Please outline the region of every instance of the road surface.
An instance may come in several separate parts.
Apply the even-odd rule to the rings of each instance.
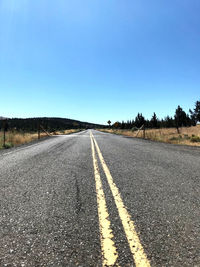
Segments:
[[[139,267],[156,266],[200,266],[200,148],[170,145],[98,132],[93,130],[88,130],[83,132],[65,136],[52,137],[43,141],[0,152],[0,266],[25,266],[29,267],[46,266],[135,266]]]

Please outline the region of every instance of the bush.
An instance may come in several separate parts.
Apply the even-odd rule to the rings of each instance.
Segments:
[[[8,142],[6,143],[5,144],[4,148],[7,149],[8,149],[14,146],[13,145],[13,144]]]
[[[170,138],[169,140],[172,141],[179,141],[183,138],[182,137],[180,134],[178,137],[174,137],[176,136]]]
[[[184,139],[189,140],[190,140],[190,136],[189,138],[188,134],[184,134]]]
[[[130,130],[133,132],[138,130],[138,128],[136,127],[134,127]]]
[[[200,142],[200,137],[199,136],[195,136],[193,135],[190,139],[191,142]]]

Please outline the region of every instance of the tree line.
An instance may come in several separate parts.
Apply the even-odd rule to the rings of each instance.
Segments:
[[[81,129],[98,128],[102,128],[103,126],[101,125],[85,122],[63,118],[53,118],[42,117],[38,118],[28,118],[24,119],[16,118],[8,119],[4,120],[4,124],[3,125],[3,120],[0,120],[0,130],[2,130],[5,126],[5,130],[11,130],[27,132],[35,132],[38,130],[38,126],[41,125],[46,131],[50,132],[63,130],[72,129]]]
[[[163,119],[159,119],[154,111],[153,115],[150,120],[145,118],[142,113],[138,113],[135,119],[126,121],[119,122],[115,122],[112,126],[112,128],[121,129],[130,129],[139,128],[143,126],[144,124],[145,128],[177,128],[177,131],[181,127],[187,127],[196,126],[197,123],[200,122],[200,101],[195,101],[195,106],[193,110],[190,109],[188,114],[186,113],[180,105],[176,108],[174,116],[167,116]],[[111,122],[109,119],[108,123],[110,126]]]

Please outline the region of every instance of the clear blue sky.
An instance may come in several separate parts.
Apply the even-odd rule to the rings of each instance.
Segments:
[[[52,116],[69,118],[100,123],[106,123],[109,118],[111,121],[133,119],[140,111],[149,119],[154,111],[160,118],[169,115],[173,115],[178,104],[182,106],[186,112],[194,106],[194,102],[200,98],[200,0],[194,0],[72,0],[0,0],[0,116],[19,117]]]

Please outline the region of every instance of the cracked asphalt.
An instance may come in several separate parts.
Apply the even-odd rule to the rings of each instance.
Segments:
[[[91,147],[90,130],[65,136],[52,137],[39,142],[0,152],[0,266],[25,266],[29,267],[46,266],[102,266],[101,246],[96,192]],[[200,148],[172,145],[108,134],[91,130],[98,144],[115,183],[119,190],[123,201],[136,227],[140,240],[151,266],[191,266],[196,267],[200,266]],[[136,266],[133,259],[114,200],[101,164],[98,160],[101,177],[115,242],[119,258],[117,263],[121,266]]]

